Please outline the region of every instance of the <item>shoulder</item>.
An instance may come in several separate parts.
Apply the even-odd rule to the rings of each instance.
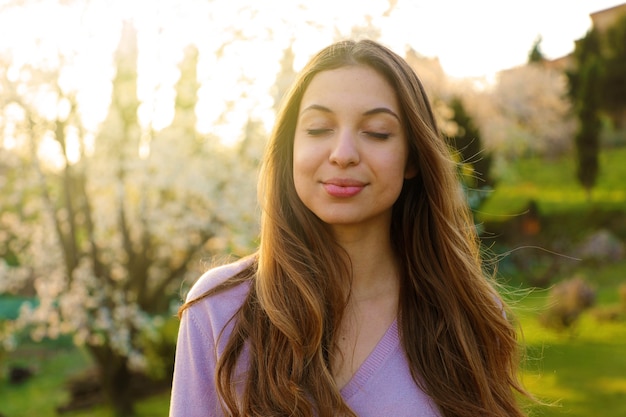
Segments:
[[[231,263],[212,268],[207,271],[193,284],[186,297],[186,303],[201,297],[210,290],[214,289],[252,265],[254,261],[254,257],[250,256]]]
[[[214,383],[215,370],[220,356],[224,351],[234,327],[234,317],[245,301],[250,289],[250,281],[243,279],[212,293],[210,291],[218,288],[228,280],[253,265],[255,257],[248,257],[235,262],[210,269],[197,280],[188,293],[186,308],[182,311],[177,341],[170,411],[170,416],[186,416],[215,415],[223,415],[220,411],[220,403]]]
[[[223,330],[232,324],[231,320],[243,304],[249,292],[250,286],[250,281],[243,281],[206,296],[207,292],[217,288],[228,280],[252,265],[255,257],[247,257],[235,262],[213,268],[204,273],[192,287],[186,298],[187,307],[182,315],[182,321],[195,328],[206,337],[216,340]]]

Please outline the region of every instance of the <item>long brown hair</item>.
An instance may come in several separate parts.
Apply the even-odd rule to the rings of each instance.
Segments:
[[[414,381],[435,401],[444,416],[524,416],[516,401],[516,392],[525,393],[517,379],[517,343],[515,330],[504,315],[505,305],[483,272],[477,235],[447,146],[440,135],[426,94],[416,74],[401,57],[380,44],[367,40],[359,42],[345,41],[331,45],[314,56],[301,73],[284,101],[268,145],[259,182],[259,198],[262,209],[260,246],[252,266],[201,298],[244,281],[253,282],[247,298],[234,318],[234,327],[216,369],[216,385],[226,414],[230,416],[356,416],[343,401],[332,375],[330,357],[335,345],[335,336],[349,296],[350,261],[318,218],[305,207],[296,194],[292,176],[293,141],[301,99],[310,82],[319,72],[352,65],[366,65],[381,74],[396,91],[409,148],[409,163],[417,168],[418,174],[405,182],[400,196],[394,206],[390,234],[401,264],[402,287],[399,309],[400,335]],[[249,364],[243,385],[237,388],[235,371],[245,344],[248,348]]]

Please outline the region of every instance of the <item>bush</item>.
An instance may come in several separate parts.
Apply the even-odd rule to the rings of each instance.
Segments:
[[[625,314],[626,312],[626,282],[625,284],[621,284],[618,288],[618,292],[620,303],[621,308]]]
[[[583,312],[595,304],[596,291],[580,277],[575,277],[568,280],[563,281],[553,287],[550,291],[548,298],[548,305],[545,312],[541,317],[541,323],[546,327],[558,330],[564,330],[572,327]]]
[[[179,325],[179,320],[175,317],[170,317],[160,326],[156,335],[143,335],[141,344],[148,364],[146,372],[149,377],[156,381],[171,381],[173,376],[173,372],[176,344]]]

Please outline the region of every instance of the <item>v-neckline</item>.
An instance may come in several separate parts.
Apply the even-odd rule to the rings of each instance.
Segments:
[[[344,399],[347,400],[359,390],[376,372],[382,366],[389,356],[399,345],[399,339],[397,319],[395,319],[386,331],[383,336],[347,383],[339,390]]]

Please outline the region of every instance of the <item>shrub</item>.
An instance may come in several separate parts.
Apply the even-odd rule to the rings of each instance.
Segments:
[[[621,284],[618,288],[618,291],[621,308],[626,314],[626,283],[623,283],[625,284]]]
[[[544,326],[558,330],[563,330],[572,327],[583,312],[595,304],[596,293],[594,289],[580,277],[575,277],[556,284],[550,291],[548,298],[548,305],[544,313],[541,317],[541,321]]]

